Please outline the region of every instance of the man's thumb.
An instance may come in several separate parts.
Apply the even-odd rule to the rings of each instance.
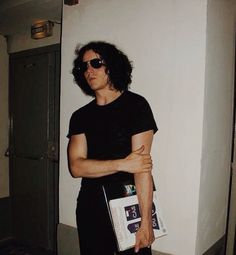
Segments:
[[[141,147],[134,151],[132,152],[140,154],[141,153],[144,151],[144,145],[141,146]]]

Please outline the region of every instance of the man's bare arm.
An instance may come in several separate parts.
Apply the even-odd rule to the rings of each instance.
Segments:
[[[154,240],[154,235],[152,225],[152,217],[151,210],[152,212],[153,190],[153,181],[152,174],[149,170],[149,172],[136,173],[134,174],[136,187],[140,208],[142,218],[141,221],[141,225],[139,229],[136,234],[136,240],[135,249],[136,253],[140,248],[146,247],[151,245]],[[143,153],[150,154],[153,137],[153,131],[151,130],[132,136],[132,150],[134,150],[143,145],[144,145],[145,149],[144,149]]]
[[[70,171],[73,177],[86,177],[91,178],[100,177],[112,174],[121,171],[132,173],[143,172],[150,172],[152,168],[152,162],[150,154],[145,154],[142,152],[146,149],[142,145],[125,158],[124,159],[110,160],[95,160],[87,158],[87,143],[86,138],[84,134],[80,134],[78,135],[73,135],[70,139],[68,146],[68,162]]]

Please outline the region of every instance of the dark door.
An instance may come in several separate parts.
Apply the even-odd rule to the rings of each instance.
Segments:
[[[13,236],[16,241],[26,244],[42,247],[47,249],[54,250],[56,245],[56,228],[58,221],[58,144],[59,112],[59,81],[60,53],[58,44],[53,46],[36,49],[10,55],[10,90],[9,94],[10,104],[10,192],[12,200],[12,208]]]

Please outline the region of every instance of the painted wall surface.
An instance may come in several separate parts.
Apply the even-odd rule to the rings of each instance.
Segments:
[[[233,104],[234,64],[234,15],[232,5],[232,1],[208,0],[207,23],[206,65],[205,88],[204,111],[203,140],[202,155],[202,164],[199,205],[197,248],[196,254],[202,254],[225,234],[226,227],[227,207],[229,186],[231,153]]]
[[[60,163],[60,222],[75,227],[75,212],[77,194],[80,187],[80,180],[72,178],[68,172],[66,155],[68,124],[72,112],[86,103],[91,99],[86,97],[74,83],[71,73],[74,51],[77,44],[83,44],[91,40],[105,40],[114,43],[127,53],[134,64],[132,90],[146,97],[152,108],[159,127],[159,130],[154,140],[152,152],[154,163],[153,175],[160,193],[160,197],[169,235],[154,242],[153,249],[176,255],[193,255],[195,251],[197,228],[198,207],[201,161],[205,63],[206,10],[207,6],[206,1],[183,0],[179,1],[163,0],[136,1],[128,0],[99,0],[86,0],[75,6],[64,6],[63,10],[61,90]]]
[[[25,30],[21,31],[18,33],[14,35],[9,36],[8,41],[8,52],[10,53],[17,52],[34,48],[36,48],[50,45],[60,43],[61,33],[61,25],[56,23],[55,22],[53,29],[53,34],[52,36],[37,40],[31,38],[31,34],[30,23],[29,26],[25,27]]]
[[[9,124],[8,111],[8,59],[7,46],[6,39],[2,36],[0,34],[0,78],[1,76],[0,83],[0,198],[7,197],[9,196],[9,168],[8,159],[4,155],[8,147],[8,128]]]

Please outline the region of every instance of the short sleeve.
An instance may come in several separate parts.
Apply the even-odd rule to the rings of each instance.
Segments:
[[[151,130],[153,130],[153,131],[155,134],[158,129],[153,115],[151,108],[149,104],[145,98],[141,97],[136,104],[136,105],[134,108],[134,113],[132,117],[131,130],[131,135],[134,135],[143,132]]]
[[[70,119],[69,126],[69,130],[67,136],[69,138],[73,135],[85,133],[85,128],[83,124],[84,123],[83,118],[80,112],[78,111],[77,111],[73,113]]]

